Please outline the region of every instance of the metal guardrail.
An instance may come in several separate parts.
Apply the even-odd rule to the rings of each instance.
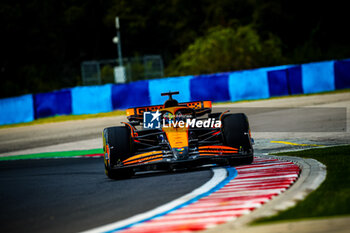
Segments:
[[[118,59],[114,59],[93,61],[86,61],[81,63],[81,67],[82,81],[83,85],[97,85],[109,83],[120,83],[136,81],[141,80],[161,78],[164,77],[164,67],[162,57],[159,55],[146,55],[141,57],[125,58],[123,60],[123,65],[124,69],[120,69]],[[122,75],[126,77],[123,78],[117,78],[121,70],[125,73]]]

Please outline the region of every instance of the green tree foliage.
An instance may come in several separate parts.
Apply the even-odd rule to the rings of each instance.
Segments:
[[[29,93],[45,92],[60,88],[76,86],[80,84],[80,65],[82,61],[117,58],[116,45],[111,42],[116,33],[114,22],[115,16],[120,16],[122,49],[124,57],[131,57],[137,54],[162,54],[168,75],[173,74],[218,72],[287,63],[299,63],[330,59],[350,58],[350,32],[347,28],[348,16],[348,8],[343,1],[309,1],[295,0],[291,1],[265,0],[143,0],[63,0],[59,1],[49,0],[1,0],[0,5],[0,26],[1,30],[0,45],[0,98]]]
[[[196,39],[193,43],[189,45],[187,49],[177,57],[173,61],[168,68],[168,75],[183,75],[209,73],[229,71],[254,68],[262,66],[280,64],[283,59],[279,40],[277,37],[270,35],[268,39],[262,40],[255,30],[250,26],[241,26],[236,29],[219,27],[211,28],[208,33],[204,36]]]

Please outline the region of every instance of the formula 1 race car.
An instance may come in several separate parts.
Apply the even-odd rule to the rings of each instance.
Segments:
[[[253,162],[253,149],[248,120],[245,114],[241,113],[230,114],[226,112],[212,113],[211,101],[201,101],[180,103],[171,97],[179,92],[161,93],[162,96],[169,96],[163,105],[131,108],[126,110],[128,122],[122,122],[124,126],[107,127],[103,131],[103,142],[105,173],[110,179],[122,179],[131,177],[136,171],[153,170],[173,170],[185,168],[192,168],[206,164],[229,165],[233,166],[237,164],[249,164]]]

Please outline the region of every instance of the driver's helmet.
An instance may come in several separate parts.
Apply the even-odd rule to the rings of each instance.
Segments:
[[[165,123],[168,124],[169,124],[169,122],[173,121],[175,117],[171,112],[164,112],[162,117]]]

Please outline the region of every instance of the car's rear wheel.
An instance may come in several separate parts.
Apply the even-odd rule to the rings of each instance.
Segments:
[[[225,145],[236,148],[246,154],[247,156],[229,160],[230,165],[245,164],[251,164],[253,161],[253,150],[251,142],[250,134],[249,129],[249,124],[247,116],[243,113],[237,113],[235,114],[228,114],[224,115],[222,122],[223,140]]]
[[[113,167],[117,166],[122,163],[122,161],[126,159],[131,156],[132,152],[132,147],[130,133],[130,129],[124,126],[117,126],[115,127],[111,127],[103,129],[103,147],[105,155],[104,158],[105,172],[108,177],[112,179],[123,179],[130,178],[134,173],[133,169],[127,168],[123,168],[113,169]]]

